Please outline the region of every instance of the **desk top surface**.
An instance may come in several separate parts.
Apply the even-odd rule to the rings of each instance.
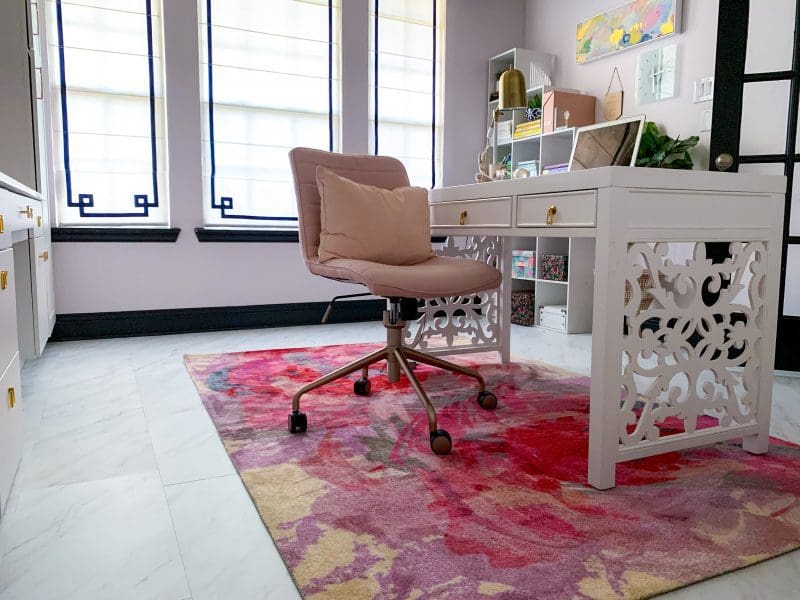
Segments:
[[[17,194],[24,196],[31,199],[41,201],[43,196],[37,191],[32,189],[9,176],[1,172],[0,173],[0,189],[5,189]]]
[[[696,170],[657,169],[613,166],[543,176],[437,188],[429,191],[429,199],[432,203],[453,200],[475,198],[485,198],[518,195],[566,192],[580,190],[616,187],[646,189],[663,189],[687,191],[785,193],[786,187],[786,176],[763,175],[748,173],[726,173]]]

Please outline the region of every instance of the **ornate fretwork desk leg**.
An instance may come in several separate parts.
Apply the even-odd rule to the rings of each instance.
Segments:
[[[500,297],[506,287],[467,296],[457,296],[426,300],[420,310],[420,316],[415,322],[409,322],[405,334],[405,346],[436,354],[448,354],[479,351],[501,350],[501,345],[507,348],[508,326],[503,329],[504,315],[507,311],[510,318],[509,302],[503,303]],[[458,257],[484,261],[496,267],[502,262],[504,269],[508,269],[509,285],[507,289],[510,303],[510,260],[501,260],[501,254],[505,253],[499,237],[487,237],[468,236],[464,237],[448,237],[443,245],[436,251],[443,256]]]

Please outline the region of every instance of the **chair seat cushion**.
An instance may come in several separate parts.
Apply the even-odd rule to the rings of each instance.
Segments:
[[[319,259],[321,263],[336,258],[365,260],[390,265],[412,265],[429,259],[433,254],[430,238],[430,221],[427,190],[417,187],[401,187],[390,190],[351,181],[320,165],[316,169],[316,177],[321,200],[321,225],[319,251]]]
[[[403,266],[387,265],[369,261],[349,259],[332,259],[323,263],[315,262],[308,262],[309,268],[313,273],[327,277],[363,284],[375,295],[385,297],[431,298],[462,295],[499,288],[502,277],[500,271],[485,263],[473,260],[449,257],[435,256],[427,260],[413,265]]]

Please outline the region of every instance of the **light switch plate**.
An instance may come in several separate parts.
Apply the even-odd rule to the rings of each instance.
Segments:
[[[694,103],[709,101],[713,100],[714,80],[714,76],[694,80]]]

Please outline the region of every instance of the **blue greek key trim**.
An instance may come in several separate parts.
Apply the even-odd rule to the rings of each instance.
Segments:
[[[79,209],[79,217],[84,218],[125,218],[148,217],[150,208],[159,207],[157,160],[155,93],[155,83],[153,45],[152,10],[151,0],[145,0],[146,14],[146,27],[148,47],[148,64],[150,119],[152,180],[152,199],[146,194],[134,194],[134,208],[142,209],[137,212],[89,212],[85,209],[94,207],[94,193],[79,193],[77,202],[73,199],[72,178],[70,163],[68,108],[64,44],[62,1],[56,0],[56,10],[60,79],[60,96],[63,125],[63,146],[67,201],[67,206]]]
[[[214,104],[212,22],[212,0],[206,0],[207,65],[208,93],[209,140],[210,148],[210,184],[211,208],[220,211],[220,217],[224,219],[263,221],[297,222],[299,217],[273,216],[239,214],[232,212],[234,199],[230,196],[222,196],[217,201],[216,180],[216,162],[214,112]],[[328,0],[328,64],[329,136],[329,150],[333,151],[334,141],[333,108],[333,1]]]

